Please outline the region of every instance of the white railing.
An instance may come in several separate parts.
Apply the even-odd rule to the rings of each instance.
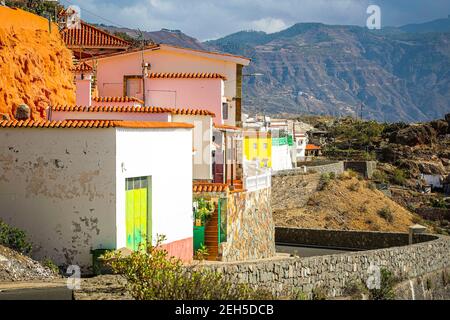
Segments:
[[[255,191],[271,187],[271,178],[272,174],[271,169],[267,168],[261,168],[258,161],[244,161],[244,188],[248,191]]]

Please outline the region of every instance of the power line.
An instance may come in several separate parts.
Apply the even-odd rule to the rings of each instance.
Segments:
[[[64,2],[69,5],[74,5],[79,7],[82,11],[87,13],[104,21],[112,24],[118,27],[129,29],[132,29],[128,27],[120,24],[108,19],[94,13],[82,7],[67,0],[62,0],[60,1]]]

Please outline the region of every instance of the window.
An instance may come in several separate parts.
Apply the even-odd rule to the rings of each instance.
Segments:
[[[256,150],[258,149],[257,143],[253,143],[253,149]]]
[[[264,142],[263,147],[266,151],[268,149],[268,145],[269,144],[265,143]]]
[[[229,119],[228,118],[228,103],[222,103],[222,118],[225,120]]]

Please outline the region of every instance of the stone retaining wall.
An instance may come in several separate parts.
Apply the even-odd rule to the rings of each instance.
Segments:
[[[338,162],[333,162],[324,164],[320,164],[316,165],[317,164],[305,162],[304,167],[299,167],[294,169],[284,170],[278,171],[273,173],[273,176],[278,176],[295,175],[303,173],[318,173],[320,174],[333,172],[337,175],[344,172],[344,164],[343,160]]]
[[[376,169],[377,163],[376,161],[346,161],[345,160],[344,165],[345,170],[349,170],[350,169],[362,175],[363,177],[371,179],[373,175],[374,170]]]
[[[408,245],[409,239],[409,235],[406,233],[380,232],[350,231],[315,229],[301,229],[277,227],[275,234],[276,243],[292,244],[306,246],[348,249],[349,250],[367,250],[380,249],[392,247]],[[437,236],[426,234],[419,234],[414,236],[414,243],[436,240]]]
[[[446,220],[450,221],[450,209],[438,208],[418,208],[414,210],[416,211],[415,212],[423,218],[428,220],[435,221],[439,221]]]
[[[269,258],[275,256],[275,228],[272,215],[271,206],[271,188],[267,188],[256,191],[231,193],[228,197],[226,217],[221,217],[226,219],[227,231],[227,237],[226,242],[220,244],[221,258],[222,261],[239,261]]]
[[[297,292],[301,292],[311,297],[313,290],[320,288],[330,297],[345,296],[345,291],[353,281],[366,281],[369,275],[369,267],[373,265],[385,268],[401,279],[409,279],[419,277],[428,273],[445,269],[450,266],[450,242],[449,237],[439,237],[434,240],[413,245],[374,250],[305,258],[297,257],[284,257],[250,262],[228,263],[221,263],[201,266],[223,273],[230,282],[247,283],[254,287],[266,288],[279,297]]]

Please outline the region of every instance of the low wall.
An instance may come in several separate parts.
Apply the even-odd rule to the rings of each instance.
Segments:
[[[350,169],[362,175],[363,177],[371,179],[373,175],[373,173],[376,168],[377,162],[375,161],[346,161],[345,160],[344,165],[345,170],[349,170]]]
[[[315,229],[300,229],[277,227],[275,237],[277,243],[291,244],[307,246],[324,247],[329,247],[353,250],[365,250],[380,249],[392,247],[408,245],[409,239],[409,235],[405,233],[379,232],[350,231]],[[427,234],[416,234],[413,239],[414,243],[429,241],[438,239],[436,236]]]
[[[306,258],[296,257],[284,257],[250,262],[228,263],[221,263],[201,266],[223,273],[229,281],[237,283],[247,283],[254,287],[258,287],[267,289],[277,296],[282,296],[297,292],[301,292],[311,297],[313,290],[319,288],[325,292],[327,296],[332,297],[343,296],[350,283],[354,281],[366,281],[369,275],[369,267],[374,266],[387,269],[400,279],[407,279],[416,278],[432,272],[447,269],[450,265],[450,237],[438,237],[428,236],[431,241],[419,243],[409,246],[400,246],[382,249]],[[377,241],[377,236],[369,236],[365,238]],[[401,240],[405,236],[393,236]],[[370,241],[368,240],[362,245],[367,246]],[[382,239],[385,235],[377,233]]]
[[[419,208],[415,209],[415,211],[418,215],[427,220],[436,221],[449,220],[450,222],[450,209],[438,208]]]
[[[344,162],[340,161],[338,162],[320,162],[316,164],[313,162],[306,162],[302,163],[300,167],[294,169],[277,171],[273,173],[273,177],[274,176],[295,175],[299,173],[317,173],[321,174],[326,173],[335,173],[336,175],[340,174],[344,172]]]
[[[275,228],[272,215],[271,206],[271,188],[267,188],[256,191],[231,193],[228,197],[226,222],[227,228],[227,241],[221,244],[221,261],[239,261],[269,258],[275,256]]]

